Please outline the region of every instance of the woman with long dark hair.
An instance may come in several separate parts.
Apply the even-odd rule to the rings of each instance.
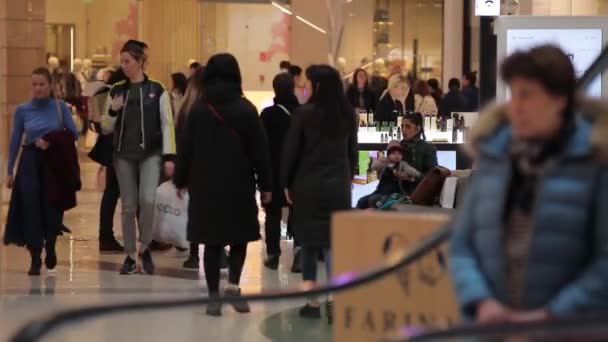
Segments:
[[[153,222],[156,191],[161,175],[161,165],[163,159],[175,154],[175,132],[169,92],[158,82],[150,79],[144,72],[148,57],[146,43],[130,40],[121,49],[121,67],[128,79],[113,85],[107,98],[106,109],[102,118],[102,129],[105,134],[114,133],[114,166],[119,184],[122,207],[122,222],[124,249],[127,255],[120,271],[121,275],[136,273],[137,246],[136,227],[139,228],[140,253],[142,261],[143,271],[147,274],[154,274],[155,268],[149,248],[153,238]],[[135,219],[139,211],[139,220]]]
[[[174,115],[179,111],[182,105],[183,101],[188,85],[188,80],[184,73],[179,72],[177,73],[173,73],[171,76],[172,81],[171,98],[172,107]]]
[[[359,111],[374,111],[376,107],[376,103],[374,94],[369,85],[369,77],[367,73],[364,69],[357,69],[354,74],[353,81],[349,87],[346,94],[348,100],[352,107]]]
[[[218,297],[220,293],[220,264],[225,245],[230,245],[228,282],[224,296],[241,297],[239,284],[246,256],[248,243],[260,239],[260,229],[256,196],[256,186],[260,188],[263,205],[268,205],[272,199],[272,179],[267,139],[261,121],[253,104],[243,97],[241,72],[236,59],[231,54],[218,54],[209,59],[200,85],[201,99],[193,107],[187,119],[179,144],[178,159],[174,181],[180,197],[188,189],[190,197],[188,216],[188,239],[192,244],[205,244],[203,260],[205,275],[210,296]],[[222,316],[222,308],[220,302],[207,305],[207,315]],[[232,304],[237,312],[246,313],[251,311],[246,301],[237,301]],[[208,156],[213,153],[213,160]]]
[[[53,159],[49,152],[51,142],[48,137],[52,133],[66,130],[72,134],[74,141],[77,140],[78,134],[69,109],[65,103],[52,95],[52,75],[47,68],[37,68],[32,72],[31,80],[33,99],[18,106],[15,113],[9,149],[7,187],[12,191],[4,240],[4,244],[14,244],[27,247],[31,256],[29,275],[40,275],[42,263],[41,256],[43,247],[46,251],[45,264],[48,270],[53,270],[57,263],[55,247],[56,239],[63,229],[63,210],[50,200],[48,193],[50,187],[48,173],[49,163],[62,162]],[[17,173],[15,178],[14,168],[21,148],[21,153]]]
[[[317,266],[318,252],[322,251],[325,256],[326,272],[330,275],[331,258],[329,253],[331,245],[330,234],[330,216],[334,211],[351,209],[351,187],[357,161],[357,126],[354,111],[344,94],[341,80],[338,71],[327,65],[313,65],[306,72],[308,90],[312,95],[308,103],[295,111],[285,144],[281,178],[288,202],[293,205],[293,214],[294,234],[302,246],[302,266],[304,285],[308,288],[314,287],[317,279]],[[320,304],[317,298],[310,298],[308,302],[300,311],[301,317],[320,318]],[[332,307],[328,301],[329,314]]]

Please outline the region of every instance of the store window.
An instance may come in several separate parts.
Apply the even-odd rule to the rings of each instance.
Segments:
[[[375,72],[386,76],[396,73],[405,73],[420,79],[441,78],[442,70],[443,0],[354,0],[345,5],[345,26],[339,55],[351,70],[363,65],[369,66]]]
[[[57,57],[61,63],[63,63],[65,68],[73,69],[71,64],[75,57],[75,25],[71,24],[46,24],[46,49],[48,54]]]

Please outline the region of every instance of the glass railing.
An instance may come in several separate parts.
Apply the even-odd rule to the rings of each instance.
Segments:
[[[447,292],[442,286],[446,280],[445,244],[450,234],[449,228],[445,227],[412,240],[400,234],[383,235],[381,244],[374,244],[383,258],[381,263],[350,263],[345,258],[357,259],[358,255],[368,252],[357,246],[352,246],[350,253],[345,253],[336,263],[355,265],[341,271],[326,284],[306,291],[278,286],[275,290],[245,289],[246,295],[242,298],[250,301],[253,313],[248,316],[230,316],[226,319],[211,321],[201,319],[208,305],[217,303],[217,299],[207,297],[204,288],[194,281],[190,288],[181,288],[151,295],[126,291],[116,293],[124,295],[119,301],[79,307],[58,311],[44,318],[35,320],[17,329],[10,342],[55,341],[117,341],[115,331],[124,331],[124,340],[163,341],[216,340],[253,341],[252,328],[263,335],[266,341],[356,341],[377,341],[379,335],[398,341],[408,338],[418,341],[456,340],[461,341],[546,340],[553,341],[568,338],[576,340],[601,340],[608,335],[605,317],[581,317],[550,322],[515,324],[480,327],[472,326],[457,327],[457,319],[452,315],[444,313],[449,302],[442,300],[440,293]],[[297,311],[307,297],[334,297],[333,325],[329,326],[325,320],[308,320],[300,317]],[[578,86],[584,88],[597,74],[608,66],[608,49],[606,49],[579,81]],[[32,284],[32,291],[43,291],[39,294],[51,297],[60,291],[50,277],[47,284]],[[394,310],[378,310],[373,304],[381,299],[392,302]],[[404,297],[423,303],[416,308],[408,307],[395,299]],[[372,288],[370,293],[345,300],[350,294]],[[226,311],[236,300],[221,298]],[[227,330],[233,333],[228,340],[221,334]],[[280,284],[283,273],[275,274]],[[391,285],[377,285],[388,279]],[[374,227],[385,228],[382,222]],[[394,214],[386,214],[389,220]],[[245,320],[251,324],[242,325]]]

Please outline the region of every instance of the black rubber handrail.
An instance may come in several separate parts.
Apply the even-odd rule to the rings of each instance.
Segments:
[[[548,338],[555,338],[561,336],[584,335],[592,330],[602,329],[608,334],[608,316],[604,315],[579,315],[571,317],[558,318],[547,321],[512,323],[506,323],[490,325],[465,325],[445,330],[440,330],[416,337],[412,337],[392,340],[395,342],[421,342],[451,340],[464,340],[473,339],[482,341],[486,339],[494,341],[508,337],[532,335],[544,335]]]
[[[146,301],[122,304],[100,305],[62,311],[45,318],[28,323],[17,332],[9,341],[14,342],[35,342],[65,324],[77,322],[115,313],[126,313],[136,311],[144,311],[206,305],[214,302],[231,303],[237,300],[246,300],[251,302],[264,301],[276,301],[309,297],[332,293],[339,293],[377,280],[415,262],[447,241],[450,235],[449,227],[445,226],[432,234],[418,245],[408,251],[400,251],[402,256],[395,256],[396,263],[388,261],[372,270],[354,275],[350,273],[336,276],[331,279],[327,286],[318,287],[308,291],[291,291],[283,290],[269,291],[265,293],[250,295],[243,295],[240,299],[222,298],[212,298],[208,297],[193,299]]]

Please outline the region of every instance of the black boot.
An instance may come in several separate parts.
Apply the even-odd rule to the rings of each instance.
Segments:
[[[333,324],[333,302],[328,300],[326,303],[326,312],[329,326]]]
[[[280,256],[278,255],[269,255],[265,261],[264,262],[265,267],[272,270],[277,270],[279,266],[280,258]]]
[[[45,261],[45,265],[48,270],[54,270],[57,264],[56,245],[56,241],[57,237],[56,236],[52,238],[49,238],[46,242],[45,248],[46,252]]]
[[[200,262],[199,253],[199,246],[200,245],[191,243],[190,245],[189,258],[183,263],[183,267],[189,269],[199,269]]]
[[[42,250],[41,248],[29,248],[30,253],[31,257],[31,264],[29,272],[28,270],[28,275],[32,276],[36,276],[40,275],[41,272],[42,262],[41,258]]]
[[[112,238],[100,238],[99,243],[99,252],[102,253],[120,253],[124,252],[124,249],[122,245],[116,240],[114,236],[110,237]]]
[[[228,269],[229,267],[229,262],[228,264],[229,256],[225,249],[223,249],[220,262],[220,268],[223,269]]]
[[[300,248],[296,248],[294,252],[293,264],[292,265],[291,272],[294,273],[302,273],[301,260],[301,250]]]

